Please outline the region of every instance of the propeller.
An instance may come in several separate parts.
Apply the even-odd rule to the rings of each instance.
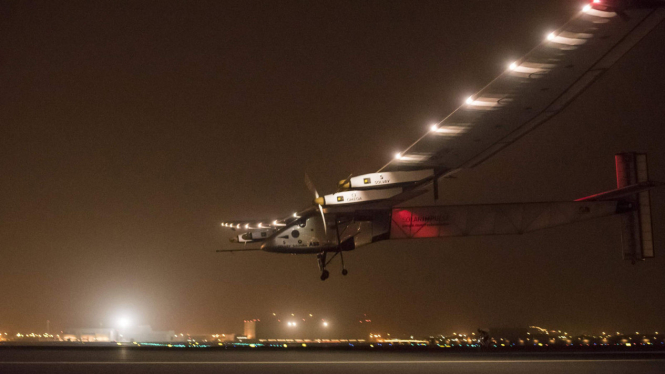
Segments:
[[[316,189],[308,174],[306,172],[305,174],[305,184],[311,193],[313,193],[315,197],[315,204],[317,204],[322,218],[324,228],[324,232],[327,237],[327,225],[322,205],[320,202],[318,191]]]
[[[347,185],[353,174],[350,174],[345,180],[341,180],[338,184],[338,189],[337,187],[336,193],[337,193],[345,190],[349,188],[344,186]]]

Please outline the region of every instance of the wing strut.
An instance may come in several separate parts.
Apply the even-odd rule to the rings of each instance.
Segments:
[[[215,251],[218,253],[226,252],[231,253],[235,252],[254,251],[258,251],[261,249],[259,248],[243,248],[241,249],[219,249]]]

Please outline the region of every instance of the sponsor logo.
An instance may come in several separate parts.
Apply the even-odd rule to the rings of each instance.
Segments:
[[[390,182],[390,180],[388,179],[384,179],[384,176],[381,174],[379,174],[379,180],[375,180],[374,183],[376,185],[389,184]]]
[[[347,198],[346,202],[350,202],[361,201],[362,199],[363,198],[356,193],[351,193]]]
[[[578,213],[581,214],[586,214],[591,212],[591,210],[589,206],[580,206],[578,209]]]
[[[399,223],[404,227],[411,227],[434,226],[446,226],[450,224],[450,218],[448,214],[444,213],[443,214],[423,215],[417,215],[415,214],[408,217],[398,218],[401,222]]]

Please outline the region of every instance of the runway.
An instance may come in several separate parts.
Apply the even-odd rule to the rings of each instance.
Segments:
[[[665,352],[557,352],[545,353],[517,352],[505,353],[459,352],[348,351],[326,350],[313,351],[205,350],[190,349],[178,350],[165,350],[118,348],[114,349],[66,348],[14,348],[0,349],[0,373],[180,373],[184,372],[211,373],[227,372],[234,373],[393,373],[477,373],[481,372],[502,373],[522,373],[533,372],[556,373],[624,373],[628,372],[651,373],[665,373]]]

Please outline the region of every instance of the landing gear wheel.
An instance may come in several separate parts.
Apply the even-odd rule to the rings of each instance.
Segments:
[[[343,269],[342,271],[342,275],[346,276],[348,274],[348,270],[347,269]]]
[[[328,270],[323,270],[320,278],[321,278],[322,281],[324,281],[329,277],[329,273]]]

